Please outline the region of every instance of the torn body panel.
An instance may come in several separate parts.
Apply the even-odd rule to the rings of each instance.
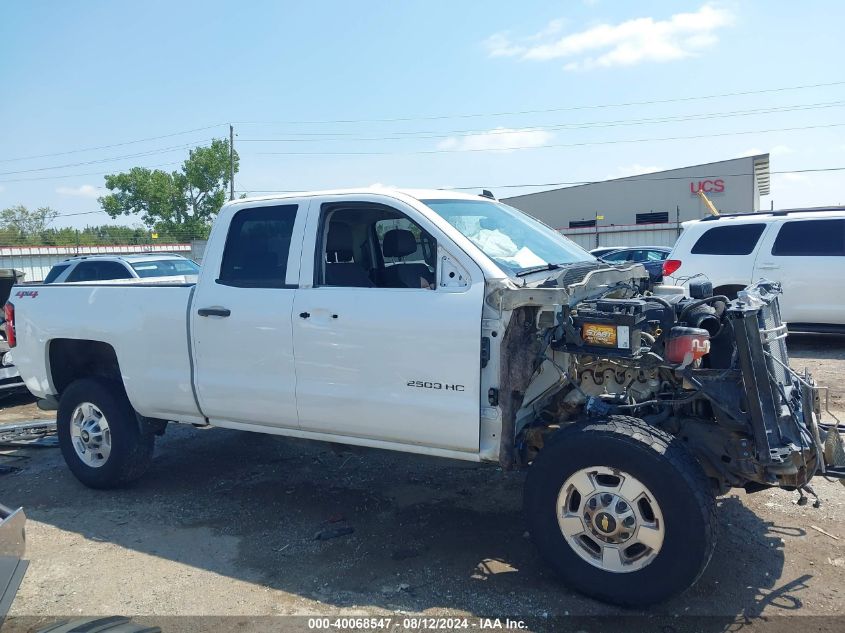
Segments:
[[[648,273],[639,265],[620,270],[582,266],[576,272],[564,271],[536,287],[516,287],[508,280],[489,286],[485,306],[510,317],[500,344],[498,408],[501,418],[500,465],[511,468],[530,463],[544,445],[545,437],[565,425],[616,415],[633,415],[684,439],[718,488],[773,486],[802,489],[816,473],[837,472],[834,464],[824,462],[822,445],[831,436],[821,420],[818,391],[810,376],[801,376],[789,368],[784,340],[787,332],[779,317],[777,284],[762,282],[746,289],[737,300],[714,296],[704,283],[692,298],[662,287],[648,288]]]

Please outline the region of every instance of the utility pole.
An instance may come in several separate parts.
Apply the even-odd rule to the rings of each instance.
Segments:
[[[230,123],[229,127],[230,129],[230,145],[229,150],[230,170],[230,201],[234,199],[234,145],[233,147],[234,137],[233,127]]]

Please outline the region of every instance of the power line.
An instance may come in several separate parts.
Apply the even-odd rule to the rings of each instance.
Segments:
[[[845,126],[845,122],[805,126],[728,132],[693,135],[652,138],[624,139],[601,141],[589,141],[573,143],[551,144],[536,146],[520,146],[497,148],[474,148],[423,150],[400,152],[374,151],[323,152],[317,151],[257,152],[258,155],[311,156],[353,156],[382,155],[386,156],[405,155],[419,155],[453,153],[504,152],[544,149],[578,147],[598,145],[606,145],[684,140],[769,133],[840,127]]]
[[[755,95],[836,86],[845,84],[845,80],[832,82],[763,89],[706,95],[701,95],[654,100],[572,106],[545,109],[484,113],[477,113],[427,116],[362,119],[308,120],[266,121],[236,121],[235,125],[314,124],[333,124],[400,122],[428,120],[459,119],[485,117],[495,117],[595,109],[663,104],[722,98],[729,97]]]
[[[23,182],[49,180],[55,180],[78,177],[110,174],[110,172],[97,171],[99,172],[90,172],[78,174],[68,174],[56,176],[44,176],[4,180],[0,180],[0,184]],[[143,168],[150,169],[154,169],[160,167],[165,167],[183,164],[177,161],[177,162],[162,163],[154,165],[146,166]]]
[[[197,142],[142,152],[87,161],[60,165],[4,172],[0,172],[0,176],[47,171],[72,167],[103,163],[141,157],[149,156],[183,150],[195,147],[204,143],[209,142],[214,139],[206,139]]]
[[[145,142],[178,136],[196,132],[203,131],[219,127],[224,124],[218,124],[209,126],[167,134],[128,141],[106,145],[83,148],[52,153],[11,158],[0,159],[0,163],[29,160],[34,159],[61,156],[77,153],[118,147]]]
[[[487,130],[454,130],[441,132],[429,131],[419,131],[393,132],[394,136],[355,136],[351,133],[337,132],[328,133],[324,132],[291,132],[296,136],[307,136],[311,138],[239,138],[239,142],[279,142],[370,141],[450,138],[455,136],[496,135],[505,135],[517,132],[533,132],[568,129],[582,129],[654,124],[661,123],[676,123],[735,117],[782,113],[840,107],[845,106],[845,101],[835,101],[811,104],[802,104],[745,110],[637,119],[553,124],[510,129],[506,128]]]
[[[512,188],[546,187],[563,186],[572,186],[613,182],[626,183],[633,181],[657,181],[688,180],[692,178],[710,178],[723,177],[721,178],[752,176],[757,175],[753,172],[746,173],[716,174],[696,174],[681,176],[670,176],[652,177],[648,174],[610,179],[578,181],[567,181],[536,183],[508,184],[465,186],[435,187],[436,189],[445,190],[505,189]],[[769,171],[771,175],[845,171],[845,166],[832,167]],[[239,193],[303,193],[303,190],[263,190],[254,189],[250,190],[235,190]]]

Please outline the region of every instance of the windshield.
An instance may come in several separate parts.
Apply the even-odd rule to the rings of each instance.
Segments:
[[[199,271],[198,265],[191,260],[183,259],[166,259],[164,260],[155,260],[132,263],[131,265],[140,278],[190,275],[197,275]]]
[[[564,236],[520,211],[493,200],[424,200],[423,202],[469,239],[497,264],[511,274],[515,274],[542,266],[596,261],[594,257]]]

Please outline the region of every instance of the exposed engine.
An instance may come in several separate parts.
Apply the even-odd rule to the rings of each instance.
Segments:
[[[593,292],[561,307],[541,346],[544,361],[553,363],[561,375],[560,389],[545,401],[536,421],[519,430],[523,461],[530,461],[543,444],[543,436],[563,424],[611,415],[633,415],[683,438],[721,490],[743,486],[750,490],[773,486],[802,490],[817,471],[835,473],[843,465],[825,463],[823,445],[828,434],[837,432],[820,423],[821,407],[817,388],[808,375],[801,376],[789,367],[785,344],[786,326],[780,321],[777,284],[762,282],[741,292],[737,300],[713,294],[709,281],[692,281],[688,297],[681,288],[660,285],[647,292],[633,284],[608,284],[604,292]],[[549,314],[537,316],[541,332],[544,319],[551,326]]]

